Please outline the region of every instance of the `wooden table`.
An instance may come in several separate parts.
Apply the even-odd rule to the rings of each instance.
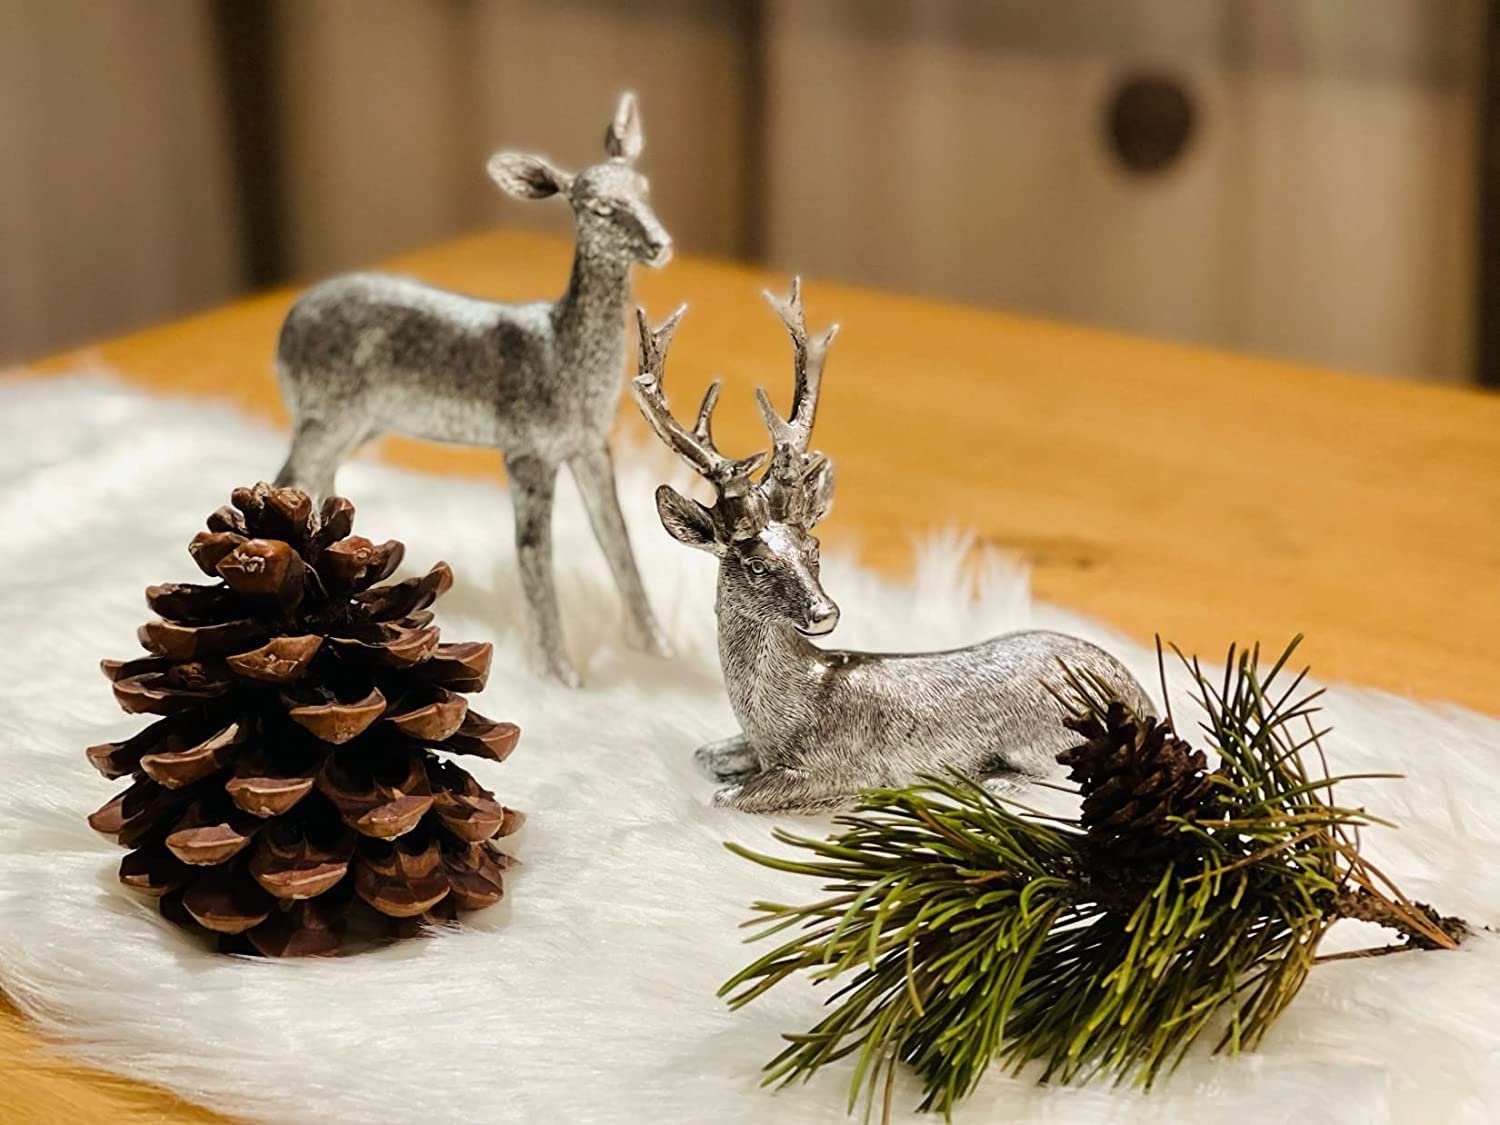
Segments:
[[[816,444],[839,462],[839,505],[821,533],[827,545],[856,547],[868,564],[899,574],[909,565],[912,536],[933,528],[973,527],[979,543],[1015,553],[1030,565],[1037,595],[1094,615],[1147,642],[1155,632],[1187,649],[1216,657],[1231,640],[1280,644],[1299,630],[1309,636],[1302,654],[1321,676],[1500,713],[1500,396],[1308,368],[858,290],[810,279],[805,295],[814,328],[836,318],[844,327],[829,361]],[[693,306],[674,343],[667,384],[685,410],[716,372],[727,380],[717,425],[721,447],[740,454],[764,443],[750,390],[763,383],[784,408],[790,389],[790,354],[783,332],[757,295],[766,284],[784,291],[787,279],[742,267],[690,259],[639,277],[639,296],[657,319],[685,298]],[[269,363],[276,331],[291,295],[282,291],[36,365],[39,374],[65,371],[90,359],[151,390],[231,400],[257,416],[284,420]],[[213,1120],[167,1094],[53,1061],[15,1011],[0,1007],[0,1099],[20,1099],[7,1120]],[[492,232],[399,259],[393,267],[448,286],[505,301],[561,291],[568,271],[568,246],[533,235]],[[397,463],[445,473],[500,474],[497,454],[389,440],[384,452]],[[642,441],[646,432],[626,396],[622,430]]]

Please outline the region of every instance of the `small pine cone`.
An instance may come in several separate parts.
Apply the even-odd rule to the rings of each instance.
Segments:
[[[1066,725],[1085,740],[1058,755],[1058,762],[1070,768],[1069,778],[1079,784],[1083,800],[1081,822],[1089,835],[1087,852],[1092,861],[1112,870],[1135,869],[1145,879],[1180,852],[1185,840],[1168,818],[1200,816],[1206,811],[1212,785],[1205,754],[1175,736],[1170,723],[1152,718],[1137,721],[1119,701],[1111,702],[1103,714],[1090,713],[1065,719]]]
[[[398,936],[500,900],[507,857],[493,842],[520,827],[521,814],[502,805],[465,771],[431,750],[504,761],[520,731],[472,712],[462,694],[483,689],[492,656],[488,643],[442,644],[429,607],[453,583],[449,566],[439,562],[424,576],[379,586],[399,566],[405,548],[352,535],[353,505],[335,496],[315,511],[307,493],[261,484],[236,490],[188,548],[213,585],[173,583],[148,588],[147,603],[159,616],[138,631],[147,657],[102,663],[122,709],[160,717],[130,739],[89,748],[88,759],[107,778],[131,777],[132,785],[89,818],[91,826],[131,850],[119,868],[122,883],[160,899],[161,914],[189,928],[218,934],[223,948],[278,956],[328,953],[341,947],[350,918],[363,912]]]

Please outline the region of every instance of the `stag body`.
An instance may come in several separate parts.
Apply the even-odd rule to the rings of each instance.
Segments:
[[[1042,776],[1070,741],[1061,706],[1042,685],[1059,674],[1058,660],[1103,680],[1140,714],[1153,713],[1149,697],[1115,658],[1081,639],[1047,631],[1018,632],[957,650],[916,654],[880,654],[820,649],[809,638],[831,633],[840,614],[819,583],[818,543],[810,531],[831,506],[832,466],[821,454],[808,452],[823,362],[833,329],[816,341],[808,337],[796,282],[789,302],[774,302],[796,349],[796,383],[791,421],[782,420],[761,391],[759,402],[774,443],[768,470],[758,484],[751,479],[765,457],[731,461],[713,447],[710,424],[719,384],[711,386],[692,431],[672,419],[660,384],[665,352],[678,316],[653,332],[641,313],[641,371],[632,388],[653,430],[717,488],[716,504],[708,508],[663,485],[657,494],[658,511],[670,535],[719,557],[716,609],[722,670],[741,733],[698,749],[699,764],[727,785],[714,801],[752,812],[809,811],[842,803],[867,787],[906,784],[920,774],[956,770],[977,778]]]
[[[575,175],[563,173],[538,156],[498,153],[489,163],[490,175],[509,193],[530,199],[562,194],[574,209],[577,241],[569,287],[558,301],[509,306],[445,291],[409,279],[377,274],[350,274],[318,285],[299,298],[284,323],[278,344],[277,371],[295,424],[292,448],[277,481],[331,495],[338,466],[358,445],[389,431],[425,439],[500,447],[504,454],[516,511],[515,539],[530,618],[528,635],[535,663],[566,683],[578,682],[563,645],[551,560],[551,514],[557,470],[567,463],[577,483],[637,635],[653,651],[665,651],[665,641],[648,604],[620,513],[607,437],[618,406],[625,355],[623,329],[631,265],[638,260],[659,267],[670,258],[671,240],[646,203],[647,181],[631,167],[643,144],[634,100],[626,95],[605,137],[608,159]]]

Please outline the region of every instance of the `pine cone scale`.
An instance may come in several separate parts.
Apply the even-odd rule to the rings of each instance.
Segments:
[[[382,759],[365,755],[356,759],[331,756],[318,776],[317,785],[320,792],[331,801],[346,824],[363,835],[383,839],[393,839],[414,829],[433,804],[433,799],[421,756],[415,753],[406,754],[404,761],[393,753]]]
[[[482,691],[486,685],[491,665],[493,650],[491,644],[478,642],[461,642],[454,644],[439,644],[432,657],[418,669],[424,677],[452,691],[470,693]]]
[[[269,957],[284,957],[321,955],[336,952],[343,942],[343,927],[332,912],[317,899],[296,902],[290,909],[277,912],[247,934],[248,941],[257,952]]]
[[[90,816],[87,821],[95,830],[127,847],[133,847],[169,818],[175,817],[186,805],[190,799],[185,791],[168,790],[142,775],[128,788]]]
[[[113,693],[121,708],[127,712],[166,716],[175,715],[196,707],[202,702],[222,696],[229,688],[228,682],[210,684],[196,690],[178,686],[167,679],[167,673],[147,673],[116,680],[113,685]]]
[[[386,711],[387,702],[378,688],[373,687],[360,698],[348,702],[337,700],[315,703],[299,703],[291,696],[283,696],[283,701],[287,704],[289,717],[320,740],[335,745],[343,744],[363,733]]]
[[[175,662],[211,659],[242,651],[248,647],[262,643],[267,635],[263,623],[248,619],[215,624],[181,625],[162,620],[148,622],[140,627],[137,634],[141,644],[148,651]]]
[[[223,728],[183,748],[175,735],[168,735],[159,748],[141,756],[138,765],[151,779],[168,788],[179,788],[200,780],[216,772],[231,762],[248,737],[245,725],[239,722],[232,722]]]
[[[227,873],[217,869],[204,879],[195,883],[182,896],[182,906],[190,917],[205,929],[222,934],[239,934],[264,922],[276,907],[275,899],[240,872]]]
[[[173,735],[181,731],[191,716],[185,714],[159,719],[125,740],[97,745],[89,748],[86,752],[88,759],[103,776],[111,780],[136,772],[142,758],[165,746]]]
[[[434,744],[435,748],[458,754],[482,757],[498,762],[504,761],[515,746],[519,737],[519,728],[513,724],[489,720],[469,710],[457,732],[446,739]]]
[[[346,876],[356,848],[356,835],[346,830],[331,842],[318,843],[298,826],[289,826],[286,830],[263,834],[248,865],[249,872],[264,889],[278,899],[299,900],[314,898],[333,888]]]
[[[190,556],[203,572],[211,578],[220,578],[217,569],[218,562],[247,540],[244,535],[222,530],[221,532],[201,532],[191,541],[188,548]]]
[[[434,761],[427,762],[428,785],[433,795],[433,811],[454,836],[465,843],[474,843],[509,834],[515,829],[515,813],[496,801],[493,794],[486,790],[465,771],[449,763]]]
[[[385,719],[405,735],[426,742],[442,742],[458,732],[468,714],[468,702],[464,697],[442,687],[434,687],[430,691],[411,694],[400,701],[385,715]]]
[[[403,618],[414,612],[424,609],[449,590],[453,582],[453,574],[448,564],[439,561],[426,575],[359,593],[353,600],[370,620],[382,622]]]
[[[233,802],[244,811],[263,818],[285,815],[312,790],[322,763],[316,759],[310,768],[299,773],[274,774],[265,757],[253,752],[238,759],[232,777],[226,782],[225,789]]]
[[[130,852],[121,862],[119,873],[120,882],[133,889],[154,897],[159,897],[178,889],[188,878],[186,867],[162,845]]]
[[[386,850],[367,844],[362,847],[355,871],[355,889],[359,896],[382,913],[395,918],[406,918],[425,913],[450,893],[451,885],[443,866],[439,846],[432,840],[418,852],[409,852],[399,843],[392,843]]]
[[[237,825],[225,819],[216,823],[193,824],[180,827],[165,838],[166,845],[170,852],[182,862],[191,866],[219,866],[242,851],[250,844],[258,830],[258,825],[241,823]]]
[[[442,856],[453,898],[464,909],[478,909],[498,903],[503,896],[503,872],[507,862],[507,856],[482,843],[476,843],[469,848]]]
[[[245,618],[253,608],[226,586],[210,586],[182,583],[168,583],[148,587],[146,593],[147,607],[166,621],[182,625],[203,625],[228,620]]]
[[[437,646],[439,633],[436,628],[404,628],[398,625],[380,625],[366,637],[350,636],[329,637],[331,643],[341,648],[361,648],[388,666],[404,669],[421,663],[430,657]]]
[[[273,540],[251,539],[238,545],[215,564],[215,571],[234,592],[250,597],[265,597],[288,601],[296,599],[301,593],[306,567],[290,544]]]
[[[300,679],[322,647],[324,637],[314,635],[274,637],[261,647],[226,657],[226,665],[241,677],[279,685],[286,685]]]

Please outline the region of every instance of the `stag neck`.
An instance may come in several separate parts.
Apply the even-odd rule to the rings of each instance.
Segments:
[[[721,666],[731,704],[743,729],[757,742],[783,744],[794,736],[794,717],[804,712],[800,698],[813,692],[829,662],[828,655],[805,637],[785,618],[769,617],[744,603],[735,584],[721,568],[716,603]]]

